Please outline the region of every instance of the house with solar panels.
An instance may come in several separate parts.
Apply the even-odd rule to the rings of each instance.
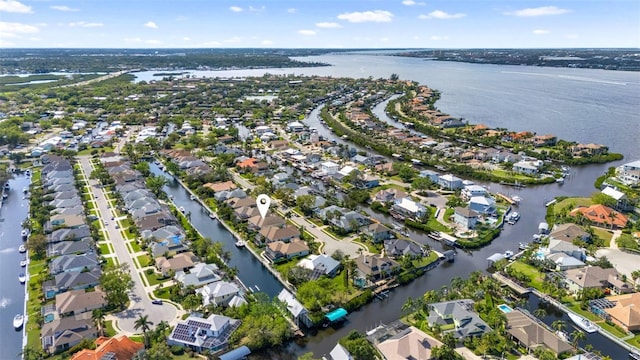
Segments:
[[[222,315],[212,314],[208,318],[204,318],[192,315],[185,320],[178,323],[173,330],[167,340],[169,346],[177,345],[189,348],[195,351],[200,352],[207,350],[214,352],[220,351],[225,349],[232,334],[239,326],[242,321],[230,318]]]

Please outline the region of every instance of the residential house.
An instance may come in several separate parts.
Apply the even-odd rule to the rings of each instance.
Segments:
[[[629,293],[634,291],[634,287],[621,276],[618,274],[611,274],[608,278],[608,282],[607,287],[610,291],[612,295],[617,295]]]
[[[46,352],[52,354],[66,350],[81,342],[84,338],[95,338],[97,335],[97,331],[94,325],[91,317],[91,313],[85,313],[78,316],[63,317],[45,324],[44,323],[40,332],[42,349]]]
[[[456,207],[454,210],[454,215],[453,217],[454,223],[458,224],[468,229],[474,229],[480,216],[481,215],[477,212],[468,208]]]
[[[419,177],[428,178],[432,183],[437,184],[438,184],[439,180],[439,173],[436,172],[431,170],[422,170],[418,175]]]
[[[463,339],[469,337],[479,337],[492,330],[479,316],[474,309],[474,302],[469,299],[462,299],[460,300],[455,300],[430,304],[430,310],[428,318],[428,324],[432,327],[437,324],[444,328],[453,325],[453,329],[443,331],[443,333],[451,333],[455,339]]]
[[[513,164],[512,171],[528,175],[537,175],[539,172],[543,164],[541,160],[530,161],[522,160]]]
[[[243,199],[247,197],[247,196],[246,192],[242,189],[236,189],[232,190],[226,191],[221,191],[214,194],[214,198],[219,202],[234,198]]]
[[[473,196],[469,201],[469,209],[479,213],[487,215],[488,214],[494,214],[496,211],[496,204],[494,199],[489,197],[479,196]]]
[[[347,210],[338,206],[334,205],[330,205],[317,211],[317,215],[321,220],[326,221],[333,218],[338,217],[347,212]]]
[[[144,344],[140,342],[135,342],[123,334],[117,337],[100,337],[94,341],[96,348],[94,349],[83,349],[73,355],[70,360],[105,360],[109,359],[118,360],[130,360],[139,352],[144,349]]]
[[[217,273],[219,269],[217,265],[213,264],[209,264],[198,262],[187,272],[183,270],[176,271],[174,277],[175,281],[181,284],[185,287],[190,286],[200,287],[216,281],[220,281],[221,277]]]
[[[556,270],[561,271],[577,268],[585,266],[584,262],[586,258],[586,254],[585,250],[566,241],[554,239],[550,239],[548,247],[543,250],[544,258],[553,261],[556,265]]]
[[[612,198],[615,202],[613,209],[623,212],[626,211],[632,211],[634,206],[629,200],[625,193],[622,192],[611,187],[607,186],[601,192],[606,195]]]
[[[599,288],[604,290],[608,285],[609,276],[612,275],[617,276],[617,272],[614,268],[604,269],[598,266],[589,266],[581,268],[566,270],[564,282],[571,293],[576,294],[583,289],[592,288]]]
[[[152,231],[150,230],[145,230],[141,231],[141,236],[144,240],[155,239],[158,243],[166,240],[172,242],[178,242],[185,238],[185,234],[181,228],[175,225],[167,225]]]
[[[178,322],[167,339],[167,344],[170,346],[176,345],[186,347],[198,352],[206,350],[213,352],[224,350],[227,346],[230,337],[240,324],[240,320],[236,320],[222,315],[213,314],[206,318],[197,317],[193,315],[189,316],[186,320]]]
[[[196,290],[196,294],[201,294],[203,299],[203,305],[206,306],[212,303],[218,306],[227,305],[230,300],[235,296],[239,294],[240,290],[237,285],[233,283],[221,280],[216,282],[210,283]]]
[[[184,271],[190,269],[194,267],[195,263],[198,259],[191,251],[177,254],[170,258],[162,256],[155,259],[155,266],[158,271],[164,276],[168,276],[172,270],[174,272],[180,271]]]
[[[624,329],[628,332],[635,331],[640,331],[640,292],[633,293],[608,297],[607,299],[615,304],[615,306],[604,310],[614,324]]]
[[[556,224],[549,235],[550,239],[560,240],[568,242],[573,243],[574,240],[578,240],[588,242],[590,239],[590,235],[581,227],[572,223]]]
[[[333,175],[337,173],[339,171],[340,165],[331,161],[321,162],[321,166],[320,168],[322,172],[326,175]]]
[[[628,186],[636,186],[640,184],[640,159],[620,166],[616,168],[616,176],[619,181]]]
[[[463,188],[463,189],[461,193],[464,198],[466,199],[470,199],[474,197],[485,197],[488,193],[487,189],[485,187],[478,185],[468,185]]]
[[[96,286],[99,284],[99,280],[102,273],[101,268],[97,267],[90,270],[91,271],[67,272],[63,272],[56,275],[53,280],[45,281],[43,284],[43,290],[46,299],[52,299],[59,293],[73,289],[84,289]]]
[[[238,187],[231,181],[224,181],[226,182],[208,183],[204,184],[202,188],[208,189],[216,193],[223,191],[229,191],[234,190]]]
[[[173,239],[167,239],[160,241],[155,241],[150,244],[151,253],[154,258],[161,256],[181,253],[190,250],[187,246],[181,242],[181,236]]]
[[[421,218],[427,214],[427,208],[423,205],[410,199],[409,197],[405,197],[400,199],[396,199],[392,208],[393,211],[400,214],[400,215],[416,219]]]
[[[586,220],[597,226],[621,229],[625,227],[628,221],[628,217],[608,207],[600,204],[596,204],[588,207],[579,207],[571,211],[568,215],[576,217],[578,213],[581,213]]]
[[[442,346],[442,343],[433,337],[429,335],[412,326],[396,334],[377,344],[378,349],[385,359],[390,360],[425,359],[432,359],[432,348]]]
[[[362,233],[367,236],[371,238],[374,243],[378,243],[382,242],[391,238],[393,234],[392,230],[380,223],[376,222],[366,227],[362,228]]]
[[[348,233],[356,230],[364,226],[371,224],[371,220],[363,215],[355,211],[349,211],[338,217],[331,219],[329,222],[336,227],[342,231]]]
[[[507,320],[507,331],[512,338],[528,349],[533,350],[539,347],[544,347],[559,355],[573,350],[572,346],[564,340],[532,318],[519,310],[514,310],[509,312],[505,313]]]
[[[65,214],[57,214],[52,216],[51,217],[49,223],[45,228],[52,229],[53,227],[76,228],[80,226],[85,225],[85,221],[84,216],[77,214],[73,214],[69,215]]]
[[[270,215],[263,217],[260,215],[252,217],[248,221],[248,228],[254,231],[258,231],[263,228],[272,227],[276,227],[280,228],[285,226],[286,222],[282,217],[275,215]]]
[[[375,167],[376,171],[384,173],[389,176],[397,175],[398,171],[393,167],[393,163],[389,162],[386,163],[378,164]]]
[[[398,199],[407,198],[407,193],[401,190],[394,188],[387,188],[389,189],[380,190],[375,194],[373,199],[384,204],[389,203],[393,203]]]
[[[412,258],[421,258],[426,256],[426,252],[422,246],[415,242],[404,239],[395,239],[393,240],[386,240],[384,243],[385,254],[386,254],[392,257],[399,257],[406,256]]]
[[[309,254],[309,248],[306,242],[298,239],[295,239],[287,243],[280,241],[275,241],[267,244],[265,251],[265,256],[273,262],[286,261],[298,257],[305,256]]]
[[[459,178],[450,174],[446,174],[438,177],[438,184],[441,188],[452,191],[455,190],[460,189],[464,186],[463,185],[462,179]]]
[[[313,327],[313,322],[310,318],[307,310],[295,297],[292,293],[287,290],[288,289],[283,288],[276,298],[286,304],[287,310],[288,310],[297,326],[303,324],[309,328]]]
[[[49,244],[47,248],[47,257],[51,258],[62,255],[74,254],[78,254],[93,251],[94,247],[94,243],[92,238],[88,237],[82,239],[78,241],[64,241],[56,243]]]
[[[63,316],[70,316],[92,311],[103,307],[107,305],[105,293],[97,286],[93,291],[88,292],[83,289],[66,291],[66,292],[55,295],[55,307],[59,314]]]
[[[72,272],[87,271],[99,266],[97,257],[95,253],[90,252],[88,253],[63,255],[55,258],[50,261],[49,266],[50,274],[55,275],[64,272]]]
[[[355,183],[355,186],[359,189],[371,189],[376,187],[380,185],[379,184],[380,179],[377,177],[373,175],[368,174],[364,174],[359,176]]]
[[[259,231],[262,238],[265,243],[270,243],[276,241],[289,242],[296,238],[299,239],[300,237],[300,232],[298,228],[292,225],[288,225],[282,228],[274,226],[263,228]]]
[[[350,354],[348,350],[339,343],[338,342],[330,352],[329,355],[331,359],[332,360],[352,360],[354,359],[352,355]]]
[[[387,256],[377,255],[368,255],[362,254],[355,259],[358,274],[360,278],[374,281],[386,278],[400,269],[400,264]]]
[[[336,275],[340,268],[340,262],[325,254],[317,255],[313,254],[298,262],[297,266],[303,267],[312,271],[312,280],[317,278],[322,275],[325,275],[332,278]]]

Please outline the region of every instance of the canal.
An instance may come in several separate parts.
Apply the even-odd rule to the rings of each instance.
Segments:
[[[27,271],[19,266],[19,262],[25,258],[24,254],[19,254],[18,247],[23,244],[21,234],[23,221],[27,219],[29,200],[24,195],[22,189],[30,186],[30,177],[20,174],[16,174],[9,182],[10,188],[7,199],[5,199],[0,210],[0,271],[2,275],[0,279],[0,358],[15,359],[21,352],[23,344],[23,330],[15,331],[12,324],[15,314],[25,314],[25,286],[18,281],[19,274]]]

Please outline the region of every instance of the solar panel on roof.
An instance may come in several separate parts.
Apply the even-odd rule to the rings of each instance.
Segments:
[[[188,325],[195,326],[199,328],[203,328],[208,329],[211,327],[211,324],[190,319],[187,322]]]

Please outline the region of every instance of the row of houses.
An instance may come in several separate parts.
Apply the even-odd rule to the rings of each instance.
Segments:
[[[54,299],[53,303],[45,305],[41,310],[44,322],[40,332],[41,342],[43,350],[49,353],[56,353],[71,348],[85,338],[93,338],[97,336],[97,330],[92,319],[92,310],[104,307],[106,303],[105,293],[98,286],[102,270],[90,229],[85,220],[86,216],[81,197],[76,187],[73,166],[68,159],[53,155],[48,155],[43,160],[44,165],[41,171],[42,184],[44,191],[44,201],[53,208],[50,219],[44,226],[47,238],[47,252],[50,280],[43,282],[43,291],[46,299]]]

